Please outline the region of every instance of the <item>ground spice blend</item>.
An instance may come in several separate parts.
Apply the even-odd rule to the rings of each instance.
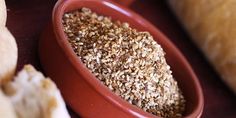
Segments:
[[[64,27],[64,31],[74,51],[81,60],[92,73],[105,85],[114,93],[130,103],[137,106],[145,111],[161,117],[172,118],[177,117],[181,117],[185,107],[185,100],[175,80],[172,75],[172,71],[170,70],[170,66],[166,63],[165,54],[160,45],[156,43],[151,35],[147,32],[140,32],[130,27],[128,23],[122,23],[119,21],[114,21],[110,18],[105,16],[99,15],[87,8],[83,8],[78,10],[70,12],[64,14],[62,22]]]

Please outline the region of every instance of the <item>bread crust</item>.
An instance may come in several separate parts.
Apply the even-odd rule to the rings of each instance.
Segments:
[[[5,27],[7,18],[7,12],[5,2],[5,0],[0,0],[0,27]]]
[[[236,21],[236,1],[234,0],[169,0],[170,5],[173,10],[176,14],[186,29],[192,37],[194,41],[203,52],[208,59],[212,64],[225,82],[236,94]]]
[[[11,33],[10,33],[6,27],[7,13],[5,2],[5,0],[0,0],[0,86],[8,81],[13,78],[15,72],[17,60],[17,46],[14,38]]]
[[[14,109],[16,113],[18,118],[70,118],[70,117],[67,111],[66,107],[59,90],[51,79],[47,78],[44,77],[42,73],[36,70],[33,66],[29,65],[25,65],[24,67],[11,82],[9,82],[5,85],[4,86],[4,91],[6,95],[14,106]]]
[[[17,63],[18,52],[16,51],[18,50],[17,47],[15,40],[11,33],[10,33],[6,27],[0,27],[0,59],[0,85],[3,84],[12,79],[15,73],[15,71]]]

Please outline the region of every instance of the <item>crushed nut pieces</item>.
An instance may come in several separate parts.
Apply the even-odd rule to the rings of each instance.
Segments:
[[[111,18],[99,15],[86,8],[82,8],[82,9],[70,12],[64,14],[62,22],[64,27],[64,31],[68,38],[68,40],[74,51],[90,71],[105,85],[112,91],[119,96],[130,103],[137,106],[145,111],[158,116],[171,118],[176,117],[181,117],[185,107],[185,100],[177,84],[172,75],[172,72],[164,57],[165,53],[159,44],[156,43],[151,35],[147,32],[140,32],[130,27],[128,23],[122,23],[118,21],[112,21]]]

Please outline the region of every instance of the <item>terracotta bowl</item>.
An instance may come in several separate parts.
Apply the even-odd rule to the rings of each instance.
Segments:
[[[117,4],[106,1],[96,0],[62,0],[57,3],[54,9],[52,17],[52,21],[48,27],[45,30],[39,43],[39,51],[41,63],[46,74],[54,80],[59,88],[67,104],[76,112],[83,117],[91,117],[102,118],[106,117],[111,118],[142,117],[157,117],[153,115],[143,111],[127,102],[114,94],[97,79],[95,77],[83,64],[73,51],[63,31],[62,17],[65,12],[78,9],[82,7],[87,7],[100,14],[111,16],[115,20],[126,21],[134,28],[138,29],[140,31],[147,31],[151,33],[155,39],[163,48],[166,53],[166,57],[168,64],[172,67],[173,75],[176,79],[186,99],[186,110],[183,117],[188,117],[195,118],[201,116],[203,108],[203,96],[201,87],[196,76],[186,60],[177,48],[156,28],[143,18],[128,9]]]

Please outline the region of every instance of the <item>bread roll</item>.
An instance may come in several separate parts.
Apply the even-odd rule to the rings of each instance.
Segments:
[[[14,38],[5,26],[6,24],[6,9],[5,0],[0,0],[0,118],[70,118],[68,113],[64,102],[59,91],[56,86],[49,78],[45,78],[41,73],[37,71],[30,65],[25,66],[23,70],[18,73],[17,77],[13,79],[15,72],[17,61],[17,46]],[[1,91],[2,87],[4,92]]]
[[[6,23],[7,16],[7,12],[5,2],[5,0],[0,0],[0,27],[5,27]]]
[[[61,96],[60,92],[56,86],[49,78],[45,78],[41,73],[37,71],[30,65],[26,65],[23,70],[21,70],[11,83],[10,82],[4,86],[4,90],[6,94],[9,98],[11,102],[14,106],[14,108],[18,118],[70,118],[69,114],[68,113],[64,102]]]
[[[12,35],[5,26],[6,25],[6,21],[7,17],[6,10],[5,0],[0,0],[0,87],[2,83],[7,81],[13,78],[15,71],[17,60],[17,46],[14,38]]]
[[[226,83],[236,94],[236,11],[236,0],[169,0],[169,4],[191,36],[194,41],[202,51],[218,72]]]
[[[17,61],[17,54],[18,54],[17,50],[17,46],[14,38],[11,33],[10,33],[6,27],[0,27],[0,85],[5,82],[13,78],[14,77]]]
[[[13,106],[10,101],[2,92],[2,90],[0,90],[0,118],[16,118],[16,115],[14,111]]]

